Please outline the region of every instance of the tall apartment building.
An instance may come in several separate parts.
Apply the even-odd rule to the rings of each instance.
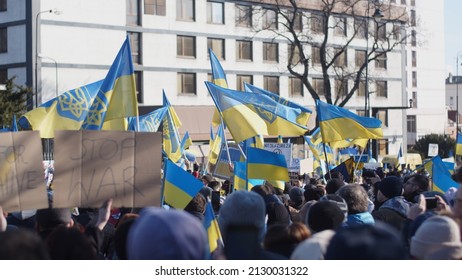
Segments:
[[[226,71],[229,87],[241,90],[244,81],[272,91],[314,110],[314,100],[287,71],[288,41],[268,31],[255,33],[254,29],[274,21],[279,29],[277,19],[250,12],[261,6],[260,1],[184,0],[125,0],[69,1],[47,0],[0,0],[0,80],[17,75],[16,83],[29,85],[37,94],[37,104],[41,104],[63,92],[103,78],[126,35],[130,37],[137,80],[138,99],[142,113],[162,104],[163,88],[184,124],[179,133],[188,130],[193,140],[208,140],[211,118],[214,106],[203,82],[212,79],[207,49],[212,48]],[[446,120],[446,112],[444,108],[443,3],[429,0],[388,1],[394,5],[408,10],[410,19],[415,23],[412,29],[413,40],[388,53],[386,59],[370,63],[368,71],[371,114],[383,121],[384,137],[374,145],[379,159],[386,154],[396,154],[401,144],[413,144],[418,137],[431,132],[442,133]],[[352,41],[344,58],[345,65],[353,67],[361,57],[361,53],[370,46],[363,37]],[[361,87],[345,107],[359,114],[365,114],[365,92]],[[315,66],[308,76],[314,87],[319,84],[321,74]],[[354,24],[350,15],[337,15],[346,23],[344,32],[352,32],[346,27]],[[332,48],[341,43],[332,29]],[[264,1],[263,9],[272,10],[272,1]],[[317,11],[307,8],[302,12],[315,15]],[[303,26],[313,28],[306,18]],[[315,46],[307,44],[306,48],[312,51]],[[386,28],[394,28],[390,22]]]

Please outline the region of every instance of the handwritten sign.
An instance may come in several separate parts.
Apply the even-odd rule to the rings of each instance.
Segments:
[[[5,211],[14,211],[38,209],[48,207],[46,187],[43,175],[42,158],[42,149],[40,136],[38,131],[30,131],[26,132],[10,132],[0,133],[0,204]]]
[[[54,179],[54,207],[99,207],[107,198],[113,198],[113,207],[135,207],[160,206],[161,184],[160,176],[161,166],[161,155],[162,137],[161,133],[108,131],[56,131],[54,145],[55,174]]]

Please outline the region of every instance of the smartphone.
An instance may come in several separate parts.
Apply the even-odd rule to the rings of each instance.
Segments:
[[[233,225],[233,226],[228,227],[226,235],[224,242],[225,248],[224,246],[225,255],[228,260],[249,260],[258,258],[259,245],[258,230],[255,226],[237,226]]]
[[[426,203],[426,208],[429,209],[433,209],[437,208],[437,198],[435,197],[425,197]]]

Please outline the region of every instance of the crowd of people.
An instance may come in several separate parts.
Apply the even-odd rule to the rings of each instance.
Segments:
[[[137,209],[112,208],[112,201],[108,200],[98,209],[65,209],[53,208],[11,213],[4,213],[0,206],[0,259],[109,259],[146,259],[157,260],[190,259],[325,260],[348,260],[462,259],[461,229],[462,225],[462,190],[451,188],[445,193],[432,191],[428,175],[419,173],[406,174],[396,171],[385,173],[380,170],[364,170],[356,183],[346,183],[341,173],[331,172],[324,178],[304,175],[291,184],[287,183],[284,189],[277,188],[268,183],[252,187],[250,191],[233,191],[232,182],[226,181],[222,182],[209,174],[201,175],[195,168],[190,172],[204,183],[203,188],[184,209],[174,209],[168,206]],[[204,225],[204,216],[208,201],[212,204],[218,223],[222,238],[215,250],[210,253],[210,245]],[[458,170],[452,177],[462,184],[462,170]]]

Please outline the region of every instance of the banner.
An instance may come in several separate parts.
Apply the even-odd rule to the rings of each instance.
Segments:
[[[162,134],[157,132],[97,131],[84,130],[82,131],[56,131],[54,145],[55,172],[54,179],[54,207],[100,207],[105,200],[113,198],[113,207],[135,207],[160,206],[161,186],[161,164]]]
[[[45,182],[44,179],[42,163],[42,146],[39,131],[28,131],[26,132],[10,132],[0,133],[0,203],[4,211],[12,212],[15,211],[39,209],[48,207],[48,202]]]

